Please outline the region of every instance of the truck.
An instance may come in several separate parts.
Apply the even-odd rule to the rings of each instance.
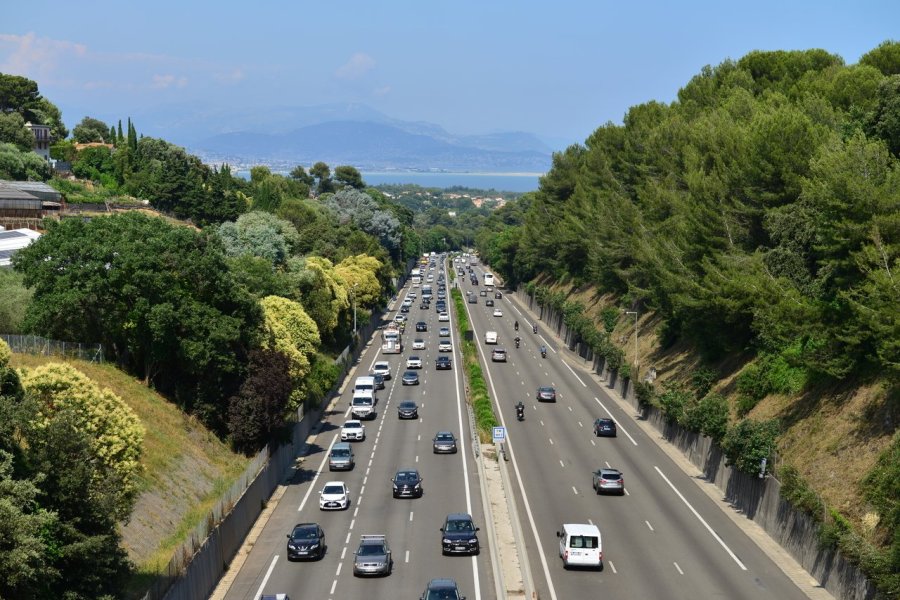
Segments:
[[[399,326],[396,322],[392,322],[385,327],[382,331],[382,352],[385,354],[400,354],[402,351],[402,347],[401,334]]]
[[[492,273],[486,272],[483,276],[484,285],[487,286],[493,286],[494,284],[494,276]]]
[[[421,284],[421,270],[418,268],[414,268],[411,272],[412,287],[416,287]]]

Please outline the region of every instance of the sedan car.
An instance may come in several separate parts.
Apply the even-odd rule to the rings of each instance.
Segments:
[[[468,298],[468,303],[475,304],[477,304],[477,296],[473,295],[469,295]]]
[[[438,321],[441,322],[446,322],[450,320],[449,315],[447,312],[441,312],[438,317]]]
[[[452,347],[452,343],[448,340],[440,340],[438,348],[439,352],[452,352],[453,348]]]
[[[406,305],[402,305],[399,312],[405,314],[410,312],[410,306]]]
[[[483,289],[479,291],[479,296],[485,297],[486,295],[487,297],[487,291]]]
[[[344,482],[340,481],[333,481],[325,484],[323,488],[320,492],[319,505],[321,510],[343,510],[348,508],[350,503],[349,490]]]
[[[340,435],[341,441],[349,441],[353,440],[360,441],[364,441],[366,433],[364,424],[359,420],[353,419],[354,420],[349,420],[344,423],[341,429]]]
[[[489,298],[485,300],[485,306],[490,307],[494,307],[494,300]]]
[[[307,558],[312,559],[312,558],[319,559],[323,557],[326,549],[325,541],[325,535],[323,530],[317,523],[302,523],[294,526],[293,530],[287,536],[288,539],[286,552],[288,560],[295,560]]]
[[[407,317],[403,314],[400,314],[396,315],[394,320],[398,323],[402,323],[406,321]]]
[[[496,291],[494,295],[495,299],[500,299],[502,298],[502,294],[500,291]]]
[[[422,483],[422,479],[418,471],[414,469],[402,469],[397,472],[392,480],[393,498],[419,498],[423,495]]]
[[[391,377],[391,367],[389,361],[378,361],[373,364],[372,372],[375,374],[379,374],[383,376],[385,380],[389,380]]]
[[[416,331],[419,332],[426,332],[428,329],[427,323],[423,321],[419,321],[416,325]]]
[[[501,309],[499,308],[495,308],[493,312],[493,316],[496,317],[502,317],[503,315],[503,313]]]
[[[430,309],[430,303],[427,301],[423,299],[423,301],[420,305],[420,309],[422,310],[426,310]]]
[[[507,354],[505,349],[501,348],[494,348],[491,355],[491,360],[494,362],[507,362]]]
[[[393,563],[391,551],[384,535],[362,535],[359,546],[355,554],[354,566],[353,570],[354,576],[375,575],[382,575],[386,576],[391,574]]]
[[[451,513],[447,517],[443,526],[440,530],[442,534],[442,551],[443,555],[452,554],[468,554],[477,555],[480,551],[480,546],[477,534],[479,528],[475,526],[472,518],[469,514],[461,513]]]
[[[422,359],[418,356],[411,356],[406,360],[406,365],[407,369],[418,369],[422,368]]]
[[[402,385],[419,385],[419,377],[417,372],[413,370],[408,370],[403,373],[402,379]]]
[[[435,368],[438,370],[452,370],[452,362],[449,356],[444,355],[442,356],[438,356],[435,362]]]
[[[398,406],[398,417],[401,419],[414,419],[418,418],[418,408],[417,403],[411,400],[407,400],[399,403]]]
[[[420,597],[420,600],[466,600],[466,597],[460,595],[456,582],[452,579],[432,579],[427,585],[425,590]]]
[[[453,433],[448,431],[439,431],[433,439],[433,453],[437,454],[444,453],[448,453],[455,454],[457,451],[457,442]]]
[[[449,337],[450,335],[450,329],[447,327],[441,327],[439,331],[439,337]]]
[[[597,418],[594,423],[594,432],[596,436],[611,437],[617,437],[617,430],[615,422],[611,419],[607,418]]]
[[[554,388],[550,386],[542,386],[537,389],[537,400],[539,401],[556,402],[556,392]]]
[[[415,350],[424,350],[425,348],[425,343],[424,339],[418,338],[413,341],[412,349]]]
[[[623,475],[619,470],[611,468],[602,468],[592,473],[592,486],[597,494],[609,492],[613,492],[623,496],[625,492]]]

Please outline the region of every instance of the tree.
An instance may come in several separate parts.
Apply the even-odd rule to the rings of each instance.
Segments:
[[[7,143],[15,145],[18,149],[24,152],[30,152],[34,146],[35,138],[31,131],[25,127],[25,122],[22,116],[17,113],[0,113],[0,143]]]
[[[220,225],[217,230],[218,235],[222,241],[227,254],[234,257],[248,255],[264,258],[274,265],[282,265],[292,253],[295,246],[299,244],[299,235],[292,224],[270,213],[261,211],[253,211],[242,215],[234,222],[227,222]]]
[[[336,182],[345,186],[360,190],[365,188],[365,184],[360,173],[355,167],[343,165],[336,167],[334,174],[334,178]]]
[[[303,166],[298,165],[292,169],[289,175],[291,178],[310,187],[314,184],[315,180],[311,175],[307,173]]]
[[[874,113],[871,117],[870,130],[872,134],[885,141],[890,151],[896,156],[900,156],[900,73],[887,78],[881,82],[878,90],[877,101]]]
[[[314,164],[310,169],[309,174],[316,180],[316,190],[319,195],[335,191],[334,190],[334,184],[331,178],[331,172],[329,166],[325,163],[320,161]]]
[[[39,92],[37,83],[24,77],[0,73],[0,113],[18,113],[26,121],[37,122],[35,111],[41,108],[41,102],[42,98]]]
[[[290,358],[283,353],[275,350],[258,348],[249,352],[248,375],[242,384],[238,394],[229,400],[229,430],[232,442],[237,449],[248,454],[262,448],[284,424],[286,411],[292,390],[292,381],[290,373]]]
[[[344,283],[348,293],[352,294],[357,304],[363,306],[375,306],[380,299],[381,293],[381,286],[377,278],[377,274],[383,264],[378,259],[365,255],[355,255],[346,258],[336,265],[334,269],[335,273]]]
[[[0,142],[0,179],[15,180],[45,181],[51,177],[52,170],[48,162],[33,152],[29,151],[24,152],[12,144]]]
[[[103,142],[108,141],[110,128],[103,121],[87,116],[82,119],[82,121],[73,128],[73,136],[76,142],[80,143]]]
[[[382,210],[371,196],[363,192],[349,188],[344,188],[326,199],[325,204],[338,218],[340,223],[351,223],[363,231],[377,237],[384,247],[393,252],[397,251],[401,242],[401,227],[398,219],[388,212]]]
[[[868,65],[876,68],[883,74],[887,76],[896,75],[900,74],[900,42],[893,40],[887,40],[874,49],[863,55],[859,61],[859,65]]]
[[[318,328],[300,303],[277,296],[267,296],[260,301],[263,310],[266,330],[268,335],[264,342],[264,348],[276,350],[286,356],[289,361],[288,371],[293,382],[290,409],[296,409],[302,399],[302,382],[310,371],[312,359],[321,342]]]
[[[341,313],[350,307],[349,295],[334,270],[333,263],[328,259],[316,256],[309,256],[303,259],[292,259],[288,261],[290,277],[300,292],[302,305],[315,322],[321,335],[330,338],[338,324]]]
[[[9,269],[0,269],[0,331],[7,333],[23,333],[22,326],[26,309],[32,297],[32,291],[24,286],[21,274]]]

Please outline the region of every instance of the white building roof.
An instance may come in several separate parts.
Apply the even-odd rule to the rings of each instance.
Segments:
[[[42,235],[38,232],[28,229],[15,229],[17,230],[0,231],[0,267],[10,266],[12,255],[17,251],[28,246]]]

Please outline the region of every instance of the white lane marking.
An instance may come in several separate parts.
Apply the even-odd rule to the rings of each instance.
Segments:
[[[588,519],[588,521],[590,525],[594,525],[593,521],[591,520],[593,519]]]
[[[578,421],[579,426],[582,427],[583,427],[583,423],[580,421]]]
[[[335,580],[333,580],[329,595],[333,595],[336,587],[337,582],[336,578]]]
[[[368,475],[364,476],[363,482],[362,482],[364,486],[367,482],[367,476]],[[609,466],[608,463],[607,466]]]
[[[603,464],[605,464],[607,468],[611,468],[611,467],[608,461],[604,461],[606,462]]]
[[[585,383],[575,372],[569,365],[566,361],[562,361],[563,363],[577,380],[581,383],[583,387],[587,387]]]
[[[343,563],[339,563],[336,572],[336,577],[339,577],[341,572]]]
[[[255,598],[259,598],[262,594],[264,588],[274,569],[276,562],[278,561],[279,555],[275,555],[272,560],[260,585],[254,597]]]
[[[302,511],[311,493],[315,486],[315,484],[323,470],[326,461],[335,443],[338,439],[338,435],[335,435],[332,440],[317,470],[315,475],[300,504],[298,507],[298,512]]]
[[[564,464],[562,460],[561,459],[559,460],[561,467],[565,468],[564,467]]]
[[[419,458],[418,454],[415,458],[415,462],[417,463],[419,462]]]
[[[573,491],[575,495],[578,495],[578,493],[577,489],[573,486],[572,487]]]
[[[352,530],[355,524],[355,519],[351,519],[350,526],[349,524],[349,529]]]
[[[684,575],[684,573],[682,569],[680,567],[677,562],[673,562],[674,565],[677,570],[678,570],[679,574]]]
[[[630,496],[630,494],[627,489],[628,488],[623,488],[624,490],[625,495]]]
[[[367,467],[366,472],[365,470],[365,474],[367,477],[370,471],[370,467]]]
[[[345,558],[347,549],[347,546],[344,546],[341,553],[341,560],[343,560]]]
[[[742,570],[746,571],[747,568],[724,542],[719,536],[686,499],[657,466],[653,467],[690,510],[694,515],[704,526],[719,544],[723,547]]]
[[[345,541],[345,544],[349,544],[350,539],[351,535],[352,534],[348,531]]]
[[[592,439],[590,440],[592,445],[596,446],[596,444],[594,440]]]
[[[406,550],[405,555],[405,562],[408,563],[409,563],[409,554],[410,556],[409,550]]]
[[[567,407],[570,412],[573,412],[573,408],[570,406]]]
[[[611,412],[607,408],[597,397],[594,397],[595,400],[612,419],[616,422],[617,428],[623,432],[636,447],[638,445],[636,441],[632,437],[621,425],[613,416]]]
[[[359,505],[355,506],[353,517],[356,518],[358,515]]]
[[[554,443],[552,439],[553,438],[548,438],[550,442],[551,445],[554,445]]]
[[[414,513],[413,511],[410,511],[409,520],[411,522],[413,521],[413,517]]]
[[[417,437],[417,441],[421,441],[421,435],[420,433]],[[420,421],[421,423],[421,418]]]
[[[612,561],[608,561],[610,567],[614,574],[617,574],[617,571]]]
[[[544,424],[543,420],[540,420],[540,423],[543,428]]]
[[[645,519],[645,524],[647,525],[651,532],[654,532],[654,528],[652,526],[647,519],[646,521]]]
[[[521,317],[523,314],[516,306],[511,304],[512,307]]]
[[[557,353],[556,350],[551,347],[549,342],[544,338],[542,334],[539,334],[539,336],[544,342],[544,346],[545,344],[546,348],[553,352],[555,354]]]

